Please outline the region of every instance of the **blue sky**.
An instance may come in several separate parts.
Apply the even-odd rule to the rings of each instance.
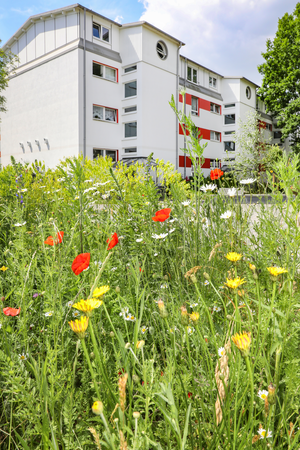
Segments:
[[[108,4],[102,0],[84,0],[79,3],[113,20],[123,23],[145,20],[186,43],[181,53],[201,64],[225,76],[243,76],[260,85],[261,77],[257,70],[257,65],[263,62],[261,54],[266,48],[265,42],[269,38],[274,39],[278,24],[278,20],[287,12],[292,13],[297,3],[295,0],[148,0],[110,0]],[[30,16],[72,4],[77,2],[70,0],[0,0],[0,37],[3,45]]]

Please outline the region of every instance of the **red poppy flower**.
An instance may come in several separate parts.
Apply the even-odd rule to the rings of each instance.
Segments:
[[[117,233],[114,233],[111,237],[111,238],[106,241],[109,245],[108,244],[108,249],[106,250],[109,250],[113,248],[114,246],[118,244],[118,238]]]
[[[79,275],[81,272],[89,267],[90,259],[90,253],[81,253],[83,254],[79,254],[74,260],[71,268],[75,275]]]
[[[191,398],[193,395],[191,392],[188,392],[188,398]]]
[[[167,219],[168,219],[171,212],[171,210],[170,208],[166,208],[161,210],[160,210],[156,212],[154,217],[152,217],[152,220],[158,222],[163,222]]]
[[[215,170],[211,170],[210,175],[211,180],[216,180],[220,178],[224,173],[222,170],[218,169],[213,169]]]
[[[57,238],[54,240],[55,239],[51,236],[48,237],[44,243],[51,246],[55,245],[62,242],[64,234],[64,232],[63,231],[59,231],[57,234]]]
[[[4,308],[3,309],[3,313],[7,316],[16,316],[20,314],[20,312],[21,308],[15,309],[16,308],[6,307]]]

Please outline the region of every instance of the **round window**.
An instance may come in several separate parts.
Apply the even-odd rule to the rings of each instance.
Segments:
[[[167,58],[168,54],[167,48],[166,44],[162,41],[158,41],[156,46],[156,50],[158,55],[160,59],[165,60]]]
[[[251,90],[249,86],[247,86],[246,91],[246,95],[247,99],[250,99],[251,97]]]

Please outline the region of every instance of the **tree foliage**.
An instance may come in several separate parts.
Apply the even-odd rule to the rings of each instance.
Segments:
[[[2,93],[6,88],[8,86],[9,72],[13,69],[16,58],[11,52],[5,52],[1,47],[0,49],[0,112],[5,112],[6,110],[5,103],[6,105],[6,99],[4,95],[2,95]],[[0,39],[0,43],[1,45],[1,41]]]
[[[266,52],[262,53],[265,62],[258,67],[258,71],[263,75],[262,87],[258,90],[258,94],[266,104],[267,111],[273,113],[278,120],[278,125],[282,131],[283,138],[290,136],[294,150],[300,151],[300,3],[298,3],[292,15],[287,13],[279,20],[277,33],[273,41],[268,39],[266,44],[267,48]]]

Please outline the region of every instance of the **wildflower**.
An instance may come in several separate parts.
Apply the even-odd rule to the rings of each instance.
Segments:
[[[221,310],[221,308],[217,306],[213,306],[213,312],[220,312]]]
[[[123,308],[119,314],[121,316],[125,319],[126,316],[128,315],[129,309],[128,307],[124,308]]]
[[[245,184],[243,185],[247,184],[251,184],[255,182],[256,180],[257,179],[250,178],[248,179],[240,180],[240,184]]]
[[[211,170],[210,175],[211,180],[216,180],[220,178],[224,173],[223,171],[217,168],[218,169]]]
[[[17,227],[24,226],[26,223],[26,221],[22,223],[18,223],[13,226]]]
[[[168,235],[168,233],[164,233],[160,234],[154,234],[153,233],[152,238],[157,239],[165,239]]]
[[[135,239],[137,240],[135,241],[139,243],[143,241],[143,238],[138,238],[139,239]]]
[[[107,194],[103,194],[102,197],[104,199],[106,199],[110,197],[110,195],[108,192]]]
[[[100,307],[103,303],[102,300],[95,299],[91,298],[93,299],[89,299],[85,300],[83,299],[73,305],[72,306],[72,307],[85,313],[86,316],[91,316],[93,310]]]
[[[272,436],[272,431],[268,430],[267,437],[266,434],[266,430],[262,428],[259,428],[258,433],[260,435],[260,439],[269,438],[273,437]]]
[[[193,394],[190,392],[188,392],[188,398],[192,398]]]
[[[73,301],[69,301],[68,303],[67,301],[67,307],[71,308],[73,304]]]
[[[265,400],[268,396],[268,391],[264,390],[259,390],[257,395],[263,400]]]
[[[33,298],[37,298],[38,297],[43,295],[40,293],[34,293],[33,296]]]
[[[57,234],[57,238],[54,240],[55,239],[51,236],[48,237],[44,243],[51,246],[57,245],[57,244],[62,242],[64,234],[64,232],[63,231],[59,231]]]
[[[228,287],[232,289],[236,289],[241,285],[245,283],[245,280],[240,278],[241,277],[238,277],[234,279],[227,279],[227,282],[224,284]]]
[[[137,341],[136,348],[138,349],[142,349],[144,346],[145,345],[145,341],[143,340],[139,340],[141,341]]]
[[[164,302],[160,299],[157,303],[159,309],[159,313],[162,318],[166,318],[168,315],[168,313],[165,307]]]
[[[189,306],[192,308],[196,307],[197,305],[198,307],[198,303],[193,303]]]
[[[217,186],[213,184],[209,184],[205,186],[203,186],[199,189],[203,191],[203,192],[212,191],[217,188]]]
[[[5,272],[8,268],[9,267],[3,266],[0,268],[1,271]]]
[[[185,207],[189,206],[190,205],[190,201],[184,201],[180,203]]]
[[[194,330],[195,329],[191,327],[187,327],[187,331],[189,335],[193,334]]]
[[[249,332],[245,332],[245,331],[240,334],[236,333],[237,334],[231,337],[231,338],[234,343],[236,346],[241,352],[244,357],[248,356],[249,354],[251,342],[251,333]]]
[[[210,284],[208,280],[205,280],[204,285],[207,286]]]
[[[218,349],[218,353],[220,357],[224,356],[226,352],[224,347],[222,347]]]
[[[242,257],[242,255],[235,252],[230,252],[225,256],[229,261],[234,262],[236,262],[240,260]]]
[[[289,272],[286,269],[278,267],[271,267],[267,268],[267,269],[272,277],[276,278],[281,274]]]
[[[189,319],[186,307],[185,306],[181,306],[180,308],[181,312],[181,321],[183,325],[187,325],[189,321]]]
[[[234,197],[237,193],[237,189],[236,188],[232,188],[227,191],[227,195],[230,197]]]
[[[102,286],[98,288],[96,288],[93,292],[93,297],[94,297],[98,298],[102,296],[107,292],[108,292],[110,288],[106,285],[107,286]]]
[[[118,238],[117,233],[114,233],[109,240],[108,238],[107,240],[108,246],[107,250],[110,250],[118,244]]]
[[[145,327],[145,326],[141,328],[141,333],[144,334],[145,334],[148,329],[148,327]]]
[[[220,216],[221,219],[227,219],[231,217],[232,216],[232,212],[228,210],[229,211],[227,211]]]
[[[152,220],[156,222],[163,222],[169,218],[171,211],[171,209],[170,208],[167,208],[160,210],[156,212],[154,217],[152,217]]]
[[[19,357],[21,361],[23,361],[27,360],[28,356],[28,354],[21,353],[23,354],[19,354]]]
[[[155,252],[154,257],[158,256],[158,253],[156,253]]]
[[[99,415],[103,413],[103,403],[100,401],[95,401],[92,406],[92,412],[97,415]]]
[[[190,320],[195,324],[197,324],[199,320],[199,313],[197,312],[193,312],[188,316],[190,316]]]
[[[163,284],[159,287],[162,289],[167,289],[168,288],[168,284],[166,283]]]
[[[75,319],[76,318],[80,317],[80,313],[78,311],[74,311],[72,315]]]
[[[129,313],[124,317],[126,321],[130,321],[134,322],[136,320],[135,316]]]
[[[25,188],[20,190],[22,191],[20,192],[25,192],[29,191]]]
[[[89,318],[85,316],[83,316],[78,320],[68,322],[72,330],[78,335],[79,339],[83,339],[85,336],[85,332],[88,326]]]
[[[51,311],[44,313],[45,317],[51,317],[53,314],[53,312]]]
[[[21,308],[15,309],[16,308],[6,307],[4,308],[3,309],[3,313],[7,316],[16,316],[20,314],[20,312]]]
[[[250,263],[249,264],[250,271],[251,269],[254,273],[256,270],[256,266]]]
[[[86,270],[89,266],[90,260],[90,253],[81,253],[83,254],[79,254],[74,260],[71,268],[75,275],[79,275],[82,271]]]

